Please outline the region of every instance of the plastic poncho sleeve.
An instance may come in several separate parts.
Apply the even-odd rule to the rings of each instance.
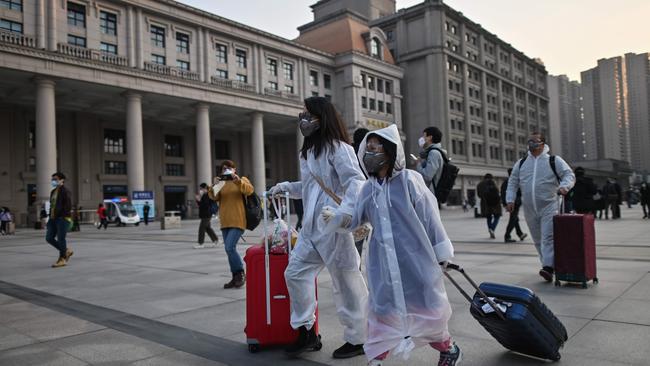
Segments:
[[[338,209],[338,213],[352,216],[354,214],[355,204],[362,186],[366,179],[360,168],[357,158],[352,147],[349,145],[342,143],[334,150],[333,162],[333,166],[339,178],[339,180],[345,192],[343,196],[341,197],[342,201]]]
[[[517,190],[519,189],[519,183],[520,163],[521,159],[518,159],[515,163],[512,169],[512,172],[508,180],[507,192],[506,193],[506,203],[515,203]]]
[[[556,155],[555,160],[556,170],[561,179],[560,182],[559,188],[564,188],[568,191],[574,186],[576,178],[570,166],[560,157]]]
[[[454,257],[454,251],[453,246],[442,224],[438,208],[438,204],[437,200],[431,191],[427,188],[422,176],[415,174],[406,174],[408,189],[411,201],[414,207],[419,220],[422,224],[433,247],[438,262],[446,261]]]

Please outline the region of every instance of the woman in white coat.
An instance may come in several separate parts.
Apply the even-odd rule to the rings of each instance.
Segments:
[[[356,205],[354,216],[348,227],[353,228],[364,222],[372,224],[373,230],[368,247],[367,265],[369,292],[368,338],[364,346],[366,355],[371,364],[378,364],[388,356],[400,356],[407,360],[414,347],[428,345],[441,352],[438,365],[451,366],[460,361],[461,351],[452,341],[448,329],[451,309],[443,283],[442,272],[453,255],[453,247],[441,222],[436,198],[427,187],[421,175],[414,171],[405,169],[405,157],[397,127],[393,125],[386,128],[368,133],[361,144],[358,154],[361,166],[370,178],[364,185]],[[327,221],[342,221],[326,209],[322,214]]]
[[[363,344],[366,338],[367,287],[359,269],[360,261],[351,233],[326,232],[318,220],[323,206],[336,206],[335,200],[325,192],[321,184],[343,200],[335,210],[342,217],[351,218],[360,188],[365,179],[352,146],[348,145],[349,138],[342,120],[332,104],[324,97],[305,98],[305,110],[300,116],[300,129],[305,138],[300,154],[300,168],[301,180],[297,182],[282,182],[273,187],[270,193],[289,192],[292,199],[302,199],[304,208],[303,225],[295,248],[291,255],[285,277],[291,301],[291,326],[299,331],[299,337],[296,343],[285,349],[288,355],[294,357],[305,351],[312,349],[318,342],[318,337],[313,328],[316,307],[315,282],[318,273],[326,266],[332,279],[333,292],[338,317],[344,328],[344,345],[333,352],[333,358],[346,358],[363,354]]]

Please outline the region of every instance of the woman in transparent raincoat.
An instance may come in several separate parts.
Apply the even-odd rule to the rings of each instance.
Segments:
[[[405,169],[405,158],[397,126],[392,126],[369,133],[362,143],[358,153],[362,168],[370,177],[361,190],[352,221],[347,228],[354,228],[368,221],[373,227],[368,249],[367,267],[369,292],[368,337],[364,349],[370,364],[377,365],[389,355],[406,359],[415,347],[429,345],[440,352],[439,365],[456,365],[461,355],[459,347],[452,342],[448,329],[451,310],[443,282],[443,271],[453,254],[453,247],[441,222],[436,198],[426,186],[420,174],[414,171]],[[328,222],[342,221],[327,207],[322,213],[323,219]]]

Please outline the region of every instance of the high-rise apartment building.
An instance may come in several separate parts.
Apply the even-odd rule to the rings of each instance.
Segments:
[[[625,60],[627,75],[627,101],[631,151],[630,160],[632,168],[636,171],[646,175],[650,173],[650,53],[637,54],[629,53],[625,55]]]
[[[554,142],[552,147],[554,153],[560,155],[570,164],[582,160],[586,160],[590,158],[585,151],[586,140],[585,142],[582,114],[582,100],[580,83],[576,81],[572,81],[565,75],[556,76],[548,75],[548,84],[549,106],[551,140]]]

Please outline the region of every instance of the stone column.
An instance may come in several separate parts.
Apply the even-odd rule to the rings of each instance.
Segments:
[[[48,44],[47,49],[50,51],[57,51],[57,13],[56,15],[58,1],[47,1],[47,14],[48,28],[47,26]]]
[[[45,49],[47,44],[46,38],[45,27],[46,19],[45,21],[46,16],[45,5],[44,0],[37,0],[36,9],[36,42],[37,48],[41,49]]]
[[[252,173],[252,183],[257,193],[260,194],[266,189],[265,162],[264,142],[263,119],[263,114],[259,112],[253,112],[251,116],[252,127],[251,132],[251,147]]]
[[[211,149],[210,140],[211,142],[210,132],[209,105],[201,103],[196,106],[197,117],[196,132],[196,163],[197,185],[203,183],[211,184],[212,178]]]
[[[143,132],[142,119],[141,102],[142,98],[140,94],[130,92],[125,93],[126,101],[126,123],[127,163],[128,185],[129,197],[131,197],[132,192],[144,190],[145,186],[144,181],[144,165]]]
[[[57,171],[56,121],[55,98],[55,82],[48,79],[36,78],[37,89],[36,94],[36,158],[37,184],[37,202],[41,202],[49,200],[51,175]]]

